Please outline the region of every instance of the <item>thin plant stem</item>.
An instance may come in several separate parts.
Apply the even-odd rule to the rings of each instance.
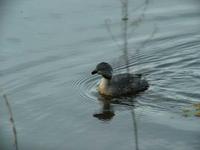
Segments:
[[[134,106],[131,111],[132,118],[134,129],[135,145],[135,149],[138,150],[139,150],[138,136],[138,130],[136,116],[134,108]]]
[[[128,40],[127,36],[128,28],[128,0],[124,0],[120,2],[122,2],[122,23],[123,21],[122,33],[123,41],[124,39],[123,47],[124,61],[125,59],[127,73],[129,73],[129,66],[128,68],[129,64],[128,51]]]
[[[156,33],[157,33],[158,29],[156,25],[153,26],[155,26],[153,31],[149,37],[144,41],[142,43],[139,47],[135,50],[137,55],[139,56],[140,54],[140,50],[145,47],[148,42],[153,38]],[[136,59],[136,61],[138,64],[139,66],[139,60],[138,59],[139,57],[134,58]]]
[[[121,50],[120,45],[117,40],[115,36],[112,32],[110,25],[111,25],[111,20],[110,19],[106,19],[105,21],[105,25],[107,30],[110,35],[112,40],[113,40],[113,43],[114,41],[117,46],[119,50]]]
[[[129,72],[129,66],[128,49],[128,39],[127,35],[128,29],[128,22],[129,18],[128,13],[128,0],[121,0],[122,6],[122,20],[123,24],[122,31],[122,36],[124,41],[123,46],[123,51],[124,57],[126,64],[126,70],[128,74]],[[138,132],[136,116],[134,108],[134,106],[131,111],[132,118],[134,131],[135,143],[135,149],[138,150],[139,150],[138,137]],[[132,102],[133,104],[133,99]]]
[[[133,19],[133,21],[129,24],[132,26],[139,26],[143,21],[145,17],[145,13],[147,9],[149,4],[149,0],[145,0],[145,2],[140,6],[135,9],[134,12],[138,10],[138,9],[142,9],[142,13],[137,19]],[[130,35],[133,35],[136,29],[134,28],[133,27],[131,32],[130,30]],[[141,8],[142,6],[143,8],[144,9]]]
[[[17,132],[14,119],[11,107],[8,99],[6,94],[3,94],[3,97],[5,101],[6,105],[7,106],[10,118],[11,119],[9,119],[11,124],[14,137],[14,142],[15,150],[19,150],[18,146],[17,133]]]

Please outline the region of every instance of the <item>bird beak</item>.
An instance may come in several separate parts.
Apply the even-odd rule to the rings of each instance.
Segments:
[[[90,73],[93,75],[97,73],[99,71],[95,70]]]

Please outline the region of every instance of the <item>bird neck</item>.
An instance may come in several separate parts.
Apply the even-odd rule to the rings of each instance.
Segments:
[[[103,77],[100,81],[99,87],[101,91],[107,90],[108,86],[109,86],[111,81],[108,79]]]

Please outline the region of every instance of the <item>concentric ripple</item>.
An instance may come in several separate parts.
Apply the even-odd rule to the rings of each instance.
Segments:
[[[92,100],[96,101],[98,97],[97,86],[99,81],[101,77],[99,76],[87,76],[82,78],[81,78],[78,80],[73,82],[73,88],[74,86],[77,90],[78,89],[80,96],[86,99]],[[124,65],[119,65],[121,66],[116,66],[114,67],[114,71],[119,72],[125,72],[126,70],[126,66]],[[129,65],[133,65],[132,63]]]
[[[97,96],[96,85],[97,87],[99,77],[97,76],[87,76],[83,78],[81,78],[73,83],[73,86],[78,89],[80,96],[86,99],[92,100],[96,100]]]
[[[153,48],[155,47],[148,47],[148,50],[145,49],[141,50],[140,54],[134,54],[130,51],[129,62],[129,69],[131,73],[142,73],[145,78],[149,81],[150,87],[147,91],[134,98],[135,103],[133,104],[145,109],[150,108],[154,111],[163,111],[178,112],[184,107],[193,103],[197,102],[199,98],[199,81],[200,75],[198,70],[199,66],[199,41],[196,37],[196,34],[188,34],[184,39],[180,40],[179,37],[175,39],[168,41],[167,47]],[[92,100],[96,102],[98,101],[98,97],[99,95],[96,88],[101,77],[89,75],[74,82],[74,87],[77,88],[81,96],[87,100]],[[109,62],[114,68],[114,72],[119,73],[125,73],[127,65],[124,65],[122,57],[118,57],[118,59],[113,61]],[[127,98],[120,99],[114,100],[114,104],[126,106],[132,106],[131,100]],[[151,42],[156,44],[159,39],[155,39]],[[176,40],[178,42],[173,42]]]

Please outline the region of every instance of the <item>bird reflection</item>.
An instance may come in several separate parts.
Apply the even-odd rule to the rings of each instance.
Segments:
[[[97,113],[93,114],[94,117],[100,119],[98,120],[106,121],[110,121],[115,115],[114,111],[114,107],[113,105],[115,104],[123,106],[124,104],[124,106],[128,106],[132,108],[134,107],[134,102],[132,98],[133,98],[133,97],[130,99],[113,99],[109,97],[103,97],[99,95],[98,99],[101,104],[102,105],[99,113]],[[122,102],[125,100],[127,102]]]
[[[111,104],[111,100],[110,98],[100,97],[98,99],[101,103],[102,107],[100,112],[98,113],[94,113],[96,114],[92,115],[100,120],[107,121],[111,120],[114,116],[115,115],[114,113],[113,106]]]

